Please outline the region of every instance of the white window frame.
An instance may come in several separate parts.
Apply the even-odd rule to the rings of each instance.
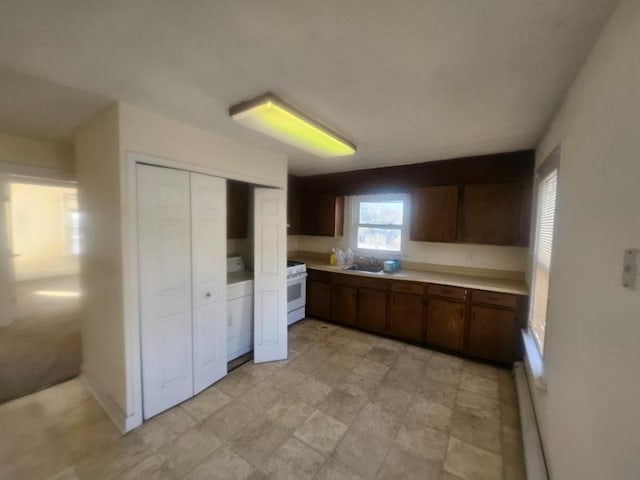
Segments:
[[[351,197],[351,214],[349,234],[349,247],[357,254],[370,256],[381,256],[398,258],[406,255],[408,246],[410,198],[409,194],[369,194],[365,195],[357,195]],[[389,201],[402,201],[404,205],[403,208],[403,218],[401,226],[393,225],[388,226],[384,225],[359,224],[359,217],[360,203],[365,202],[387,202]],[[401,242],[400,251],[368,249],[358,248],[357,244],[358,230],[358,226],[370,226],[374,228],[392,228],[401,230]]]
[[[540,188],[543,182],[555,173],[556,177],[556,187],[554,209],[554,215],[548,273],[548,288],[551,283],[553,267],[553,260],[555,251],[558,220],[558,208],[560,168],[560,147],[557,147],[543,162],[536,172],[535,207],[535,228],[532,239],[533,243],[533,252],[531,264],[531,282],[530,286],[531,292],[529,304],[529,315],[527,323],[527,330],[523,333],[523,337],[526,354],[527,366],[534,380],[537,387],[546,390],[546,384],[544,372],[544,356],[546,352],[550,320],[548,313],[551,294],[547,291],[546,304],[544,308],[544,335],[541,346],[536,339],[532,329],[537,282],[536,277],[539,249],[538,237],[540,226],[541,193]]]

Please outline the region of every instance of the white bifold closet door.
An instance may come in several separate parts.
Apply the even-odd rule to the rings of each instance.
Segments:
[[[254,361],[258,363],[286,359],[288,351],[287,346],[288,337],[287,320],[287,285],[286,204],[285,191],[280,189],[254,188]]]
[[[226,283],[226,179],[191,173],[192,244],[193,326],[194,395],[226,375],[227,371],[227,339],[226,324],[227,314]]]
[[[226,281],[224,268],[226,253],[226,188],[224,179],[177,170],[146,165],[137,165],[138,226],[143,402],[145,420],[191,397],[226,374]]]

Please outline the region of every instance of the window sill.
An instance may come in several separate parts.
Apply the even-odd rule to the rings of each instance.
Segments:
[[[537,389],[547,392],[547,387],[545,375],[543,359],[538,350],[532,335],[526,330],[522,330],[521,332],[524,345],[525,355],[525,365],[527,370]]]

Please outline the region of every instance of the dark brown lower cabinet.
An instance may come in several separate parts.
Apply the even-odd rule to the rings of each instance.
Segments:
[[[514,349],[517,341],[516,316],[515,311],[484,306],[472,305],[470,314],[468,352],[474,355],[485,359],[503,363],[512,363],[514,359]]]
[[[332,285],[331,290],[331,318],[334,322],[349,326],[355,326],[357,319],[357,288],[352,286],[344,285]]]
[[[387,318],[387,298],[389,294],[384,290],[369,288],[358,288],[358,316],[357,327],[376,332],[386,332],[387,328],[386,322]]]
[[[328,283],[313,281],[308,281],[306,287],[307,291],[306,308],[306,314],[310,316],[322,319],[329,319],[331,314],[330,305],[331,294],[330,290],[331,288]]]
[[[428,301],[426,316],[426,340],[428,344],[452,350],[462,350],[464,346],[465,322],[465,304],[431,297]]]
[[[480,290],[472,290],[459,287],[400,280],[392,280],[387,277],[369,277],[339,273],[332,273],[310,269],[307,285],[307,315],[340,324],[423,344],[469,355],[502,364],[511,364],[520,354],[518,339],[518,319],[526,318],[526,297]]]
[[[420,295],[392,292],[390,295],[389,318],[389,333],[395,336],[414,341],[423,341],[424,296]]]

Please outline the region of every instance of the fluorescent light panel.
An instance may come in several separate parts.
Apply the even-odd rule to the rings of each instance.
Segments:
[[[355,153],[356,149],[354,145],[319,123],[310,119],[285,102],[271,94],[266,94],[252,100],[231,107],[229,111],[230,116],[237,122],[283,142],[313,154],[324,157],[333,157],[351,155]]]

